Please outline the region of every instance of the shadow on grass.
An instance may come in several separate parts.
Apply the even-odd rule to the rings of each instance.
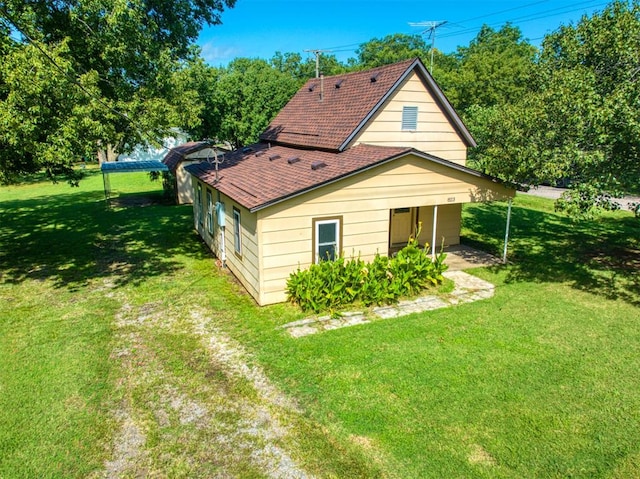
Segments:
[[[635,305],[640,305],[640,222],[632,216],[609,216],[590,221],[574,222],[562,215],[513,206],[509,246],[509,264],[507,268],[507,281],[566,282],[579,289],[584,290],[612,299],[621,299]],[[505,218],[505,205],[494,204],[490,205],[475,205],[464,209],[464,243],[499,254],[503,245]]]
[[[107,208],[102,193],[93,191],[47,196],[23,200],[0,202],[0,282],[19,283],[29,279],[51,279],[57,287],[75,288],[87,284],[89,280],[102,277],[115,278],[116,286],[139,283],[145,278],[169,273],[181,268],[182,264],[175,259],[176,255],[199,257],[206,255],[191,227],[192,209],[187,207],[153,205],[144,207]]]

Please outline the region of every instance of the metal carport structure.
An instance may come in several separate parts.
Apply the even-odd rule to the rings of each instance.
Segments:
[[[109,175],[113,173],[126,173],[149,172],[162,172],[169,171],[167,165],[157,160],[141,160],[137,161],[127,161],[105,162],[101,164],[101,170],[103,177],[105,200],[108,204],[110,198],[111,190]]]

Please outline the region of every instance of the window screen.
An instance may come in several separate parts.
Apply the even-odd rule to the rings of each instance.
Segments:
[[[332,261],[336,259],[339,249],[339,220],[334,220],[316,221],[316,262],[328,260]]]
[[[202,190],[202,185],[198,182],[197,189],[197,194],[196,203],[197,213],[198,223],[203,226],[203,217]]]
[[[241,220],[240,211],[234,207],[233,211],[234,225],[233,224],[234,230],[234,249],[236,254],[240,255],[242,254],[241,245]]]
[[[207,201],[207,223],[208,233],[213,234],[214,223],[213,218],[213,207],[212,194],[211,190],[207,189],[206,195]]]

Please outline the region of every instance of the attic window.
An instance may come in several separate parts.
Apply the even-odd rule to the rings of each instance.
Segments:
[[[276,160],[282,157],[280,156],[282,155],[276,154],[269,156],[269,160],[272,161]]]
[[[371,83],[373,83],[377,82],[378,78],[380,74],[381,73],[377,72],[373,74],[372,75],[370,78]]]
[[[325,162],[321,161],[314,161],[311,166],[311,169],[315,171],[316,170],[323,168],[327,166]]]
[[[265,152],[263,151],[259,151],[255,153],[255,157],[259,157],[265,154]]]
[[[401,129],[404,131],[415,131],[417,128],[418,106],[403,106],[402,117],[402,125]]]
[[[311,84],[308,88],[309,92],[314,92],[312,91],[316,88],[317,84],[313,83],[315,84]]]
[[[344,79],[339,79],[335,84],[335,88],[338,89],[339,89],[344,81]]]
[[[292,157],[287,160],[288,164],[294,164],[300,161],[300,157]]]

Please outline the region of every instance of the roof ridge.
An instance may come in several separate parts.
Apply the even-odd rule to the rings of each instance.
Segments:
[[[413,58],[400,61],[375,67],[354,71],[328,76],[323,76],[325,81],[337,78],[343,78],[351,76],[360,75],[373,72],[391,68],[392,67],[398,67],[403,64],[407,63],[407,67],[414,62],[420,58],[414,56]],[[320,78],[315,77],[307,80],[303,86],[306,86],[307,83],[320,80]]]

